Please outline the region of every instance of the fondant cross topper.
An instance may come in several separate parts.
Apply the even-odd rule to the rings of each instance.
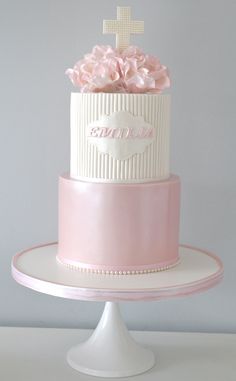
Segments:
[[[129,46],[130,42],[130,34],[140,34],[144,32],[144,22],[142,21],[131,20],[131,7],[117,7],[117,20],[103,20],[103,34],[109,34],[113,33],[116,34],[116,48],[123,50]]]

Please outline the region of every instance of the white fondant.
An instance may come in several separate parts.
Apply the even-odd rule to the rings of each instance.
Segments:
[[[118,111],[109,116],[104,116],[100,119],[91,123],[88,127],[88,135],[87,135],[89,142],[95,145],[99,152],[106,153],[119,160],[127,159],[137,153],[143,153],[148,145],[152,143],[154,136],[154,129],[150,124],[146,122],[142,116],[134,116],[130,113],[126,111]]]
[[[131,183],[156,181],[165,179],[169,177],[169,131],[170,95],[149,94],[87,93],[72,93],[71,98],[71,151],[70,174],[72,178],[88,181],[98,182],[123,183]],[[95,144],[91,144],[92,139],[91,125],[95,125],[105,116],[110,116],[114,115],[125,115],[140,121],[145,121],[145,125],[154,130],[152,139],[147,139],[148,143],[143,151],[139,153],[139,146],[146,142],[135,139],[127,138],[127,142],[129,146],[128,151],[136,153],[126,158],[127,147],[120,149],[121,142],[115,143],[115,148],[111,148],[113,155],[107,153],[107,147],[112,145],[112,137],[107,137],[104,148],[103,138],[97,138],[99,147]],[[121,160],[116,158],[121,154],[125,158]],[[118,137],[120,132],[116,132]]]

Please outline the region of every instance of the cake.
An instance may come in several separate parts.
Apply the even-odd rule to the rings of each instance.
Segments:
[[[118,274],[123,275],[161,271],[176,265],[179,260],[178,248],[179,244],[180,178],[170,173],[169,162],[170,94],[162,92],[170,86],[169,70],[154,56],[146,54],[139,48],[129,44],[130,33],[143,33],[144,25],[142,21],[134,21],[130,18],[130,7],[117,7],[117,20],[105,20],[103,26],[104,33],[116,33],[116,49],[109,46],[97,46],[71,69],[66,72],[75,86],[80,88],[80,92],[72,92],[70,116],[71,130],[70,173],[61,176],[59,180],[59,231],[57,261],[78,271],[89,271],[111,275]]]

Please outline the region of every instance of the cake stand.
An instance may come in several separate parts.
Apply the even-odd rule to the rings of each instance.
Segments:
[[[141,346],[135,342],[129,333],[120,315],[118,301],[139,301],[158,300],[189,295],[206,290],[216,285],[223,278],[223,265],[219,258],[214,255],[199,249],[183,245],[179,247],[180,263],[169,270],[153,273],[130,275],[111,275],[82,272],[70,269],[58,263],[56,259],[57,243],[51,243],[29,249],[14,256],[12,262],[12,274],[14,279],[22,285],[39,292],[65,298],[90,301],[106,301],[104,311],[97,327],[87,341],[70,349],[67,355],[67,360],[71,367],[83,373],[101,377],[124,377],[131,376],[145,372],[155,364],[154,354],[147,348]]]

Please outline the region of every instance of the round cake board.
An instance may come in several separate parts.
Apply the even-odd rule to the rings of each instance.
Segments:
[[[14,256],[12,262],[12,274],[14,279],[22,285],[42,293],[72,299],[92,301],[106,301],[105,309],[98,325],[91,336],[87,341],[72,348],[67,355],[68,364],[80,372],[100,377],[124,377],[136,375],[145,372],[155,364],[154,354],[147,348],[142,347],[133,340],[126,327],[119,312],[118,301],[157,300],[181,296],[185,296],[209,289],[219,283],[223,276],[223,265],[219,258],[214,255],[202,250],[184,245],[179,246],[180,262],[176,266],[164,271],[152,273],[129,275],[113,275],[84,272],[68,268],[56,261],[57,243],[51,243],[26,250]]]
[[[219,258],[214,255],[199,249],[182,245],[179,248],[180,262],[175,266],[167,270],[153,273],[129,275],[120,275],[100,274],[75,270],[63,265],[56,260],[57,247],[57,243],[51,243],[26,250],[14,256],[12,263],[12,275],[17,282],[36,291],[56,296],[73,299],[93,301],[121,301],[154,300],[163,299],[191,294],[204,290],[213,286],[220,281],[223,274],[223,266]]]

